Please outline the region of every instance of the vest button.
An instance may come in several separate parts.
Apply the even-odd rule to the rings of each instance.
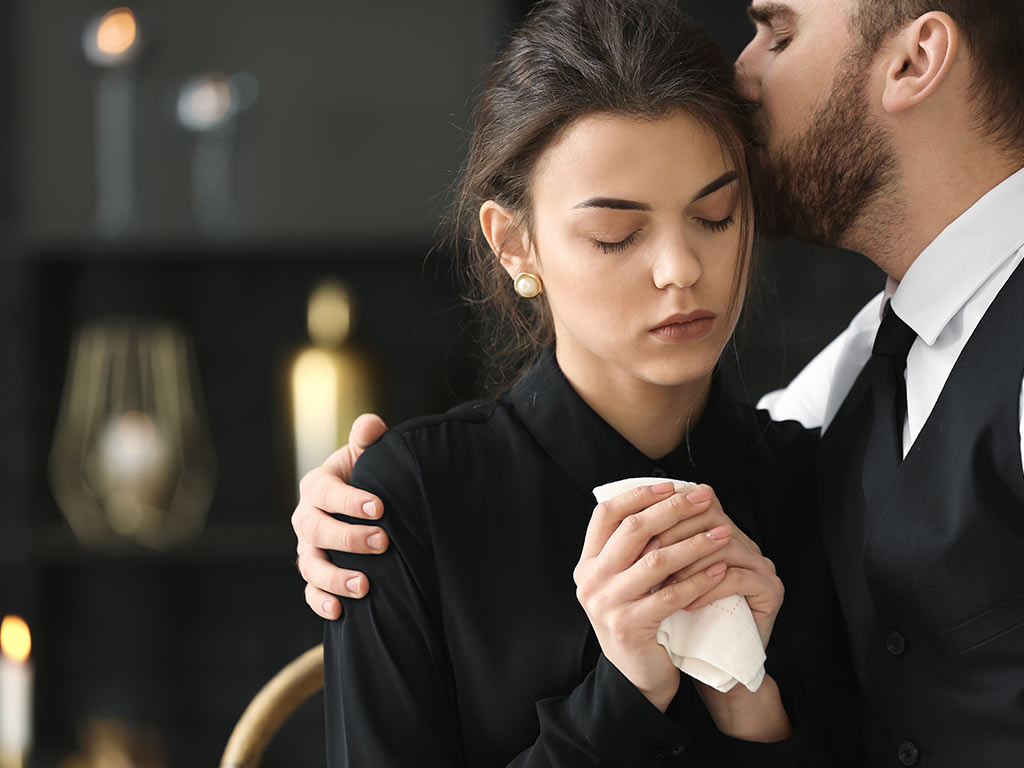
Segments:
[[[671,758],[677,758],[682,756],[685,751],[685,745],[670,745],[662,743],[654,743],[648,750],[649,757],[656,760],[663,760]]]
[[[918,763],[919,755],[919,751],[916,745],[912,742],[908,740],[903,742],[899,745],[898,754],[898,758],[900,763],[905,766],[912,766]]]
[[[659,466],[655,466],[650,473],[652,477],[664,478],[668,478],[668,474],[664,469]]]
[[[906,641],[903,635],[897,631],[890,631],[886,638],[886,647],[890,654],[894,656],[900,656],[905,653],[907,646]]]

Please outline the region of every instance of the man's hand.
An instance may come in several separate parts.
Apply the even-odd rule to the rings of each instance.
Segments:
[[[379,527],[355,525],[333,519],[331,513],[366,519],[379,519],[383,513],[383,504],[377,496],[347,485],[353,465],[367,447],[378,440],[388,430],[382,419],[372,414],[364,414],[355,420],[350,431],[349,442],[330,455],[321,466],[308,472],[300,482],[300,499],[291,519],[297,542],[297,567],[306,581],[305,598],[312,610],[324,619],[337,619],[341,612],[341,603],[335,595],[359,598],[365,595],[369,587],[368,578],[360,572],[342,569],[333,565],[326,554],[326,549],[364,554],[376,554],[384,551],[388,545],[386,534]]]

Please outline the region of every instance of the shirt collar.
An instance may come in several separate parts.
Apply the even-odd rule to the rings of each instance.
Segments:
[[[578,395],[559,367],[553,349],[545,349],[535,364],[513,388],[510,397],[514,408],[533,437],[576,486],[588,495],[599,485],[629,477],[647,477],[660,471],[673,479],[715,483],[721,475],[735,469],[750,452],[748,431],[740,427],[738,405],[730,400],[716,379],[703,416],[683,444],[664,457],[654,460],[646,456],[612,428]]]
[[[998,268],[1024,245],[1024,169],[1021,169],[991,190],[969,209],[948,226],[915,260],[901,282],[889,281],[885,294],[892,295],[893,309],[917,334],[927,345],[932,345],[949,322]]]

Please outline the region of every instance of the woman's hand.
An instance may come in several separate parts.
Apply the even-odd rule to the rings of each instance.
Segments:
[[[321,466],[308,472],[300,482],[300,498],[291,519],[297,542],[297,565],[300,573],[306,581],[305,598],[311,609],[326,620],[340,617],[341,604],[335,594],[358,598],[365,595],[370,586],[364,573],[338,568],[330,562],[326,550],[371,554],[383,552],[388,546],[387,536],[379,527],[349,524],[335,519],[331,514],[341,514],[362,519],[378,519],[383,513],[382,501],[374,495],[347,485],[353,465],[366,448],[380,438],[388,428],[378,416],[363,414],[353,423],[348,442],[328,457]]]
[[[694,610],[721,598],[736,594],[744,596],[753,615],[763,646],[767,646],[777,616],[784,598],[784,587],[771,560],[763,556],[759,547],[733,524],[710,487],[703,485],[689,492],[683,491],[688,508],[678,523],[657,536],[659,546],[667,546],[720,526],[729,526],[732,532],[731,540],[722,551],[713,553],[683,569],[672,578],[685,580],[704,570],[717,561],[724,561],[729,567],[724,579],[686,608]]]
[[[732,526],[720,526],[664,545],[657,539],[691,515],[700,513],[679,494],[674,493],[672,482],[634,489],[596,507],[589,524],[581,558],[574,571],[578,598],[593,626],[605,657],[655,706],[664,712],[679,689],[680,674],[655,638],[661,621],[682,607],[691,605],[723,582],[728,568],[717,556],[730,542]],[[708,560],[712,563],[685,577],[681,577],[651,593],[671,576]]]

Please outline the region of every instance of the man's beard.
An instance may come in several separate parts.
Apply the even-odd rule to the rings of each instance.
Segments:
[[[754,153],[752,169],[757,196],[759,230],[769,238],[795,237],[817,245],[851,247],[849,234],[867,210],[869,204],[894,185],[897,175],[897,162],[889,135],[869,116],[866,96],[867,82],[866,62],[859,60],[849,71],[838,76],[827,104],[819,110],[807,131],[799,138],[777,145],[771,145],[762,125],[758,126],[764,144]]]

